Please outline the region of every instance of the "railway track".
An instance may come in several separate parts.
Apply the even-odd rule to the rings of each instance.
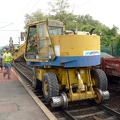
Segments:
[[[120,98],[119,94],[118,96],[113,94],[111,95],[109,100],[106,100],[103,104],[99,105],[94,104],[94,102],[89,100],[73,102],[69,103],[68,109],[56,108],[51,107],[48,103],[47,104],[44,98],[43,99],[42,91],[38,89],[39,90],[34,90],[32,86],[31,85],[32,77],[33,73],[31,68],[22,63],[18,62],[13,64],[14,67],[17,71],[24,81],[26,85],[36,96],[52,113],[56,118],[58,120],[119,120],[120,118],[120,108],[112,105],[114,104],[113,101],[115,101],[110,99],[116,99]]]

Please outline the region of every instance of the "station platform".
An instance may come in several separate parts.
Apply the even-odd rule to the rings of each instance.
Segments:
[[[7,75],[4,79],[3,73],[0,69],[0,120],[49,120],[48,118],[41,109],[32,98],[28,93],[21,83],[16,75],[12,72],[11,75],[11,79],[7,79]]]

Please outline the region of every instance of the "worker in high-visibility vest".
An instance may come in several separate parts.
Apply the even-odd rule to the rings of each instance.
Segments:
[[[11,64],[12,60],[12,56],[10,52],[10,48],[7,48],[5,53],[3,55],[3,67],[5,67],[5,71],[3,73],[4,78],[6,75],[7,73],[8,75],[8,79],[10,79],[11,71],[12,65]]]

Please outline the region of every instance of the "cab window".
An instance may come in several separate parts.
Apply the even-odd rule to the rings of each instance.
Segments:
[[[50,26],[49,29],[50,36],[57,35],[62,35],[63,33],[63,28],[59,27]]]
[[[36,29],[36,25],[34,26],[30,26],[29,30],[28,31],[28,39],[27,37],[28,40],[26,44],[26,58],[29,59],[37,59],[37,54],[38,54],[37,50],[37,46],[36,48],[37,44],[35,39],[37,34]]]
[[[42,25],[38,25],[38,37],[41,38],[39,37],[44,37],[45,36],[44,31],[45,31],[44,28],[44,24],[40,24]]]

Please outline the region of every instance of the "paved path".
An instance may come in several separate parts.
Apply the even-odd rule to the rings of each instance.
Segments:
[[[4,79],[2,71],[0,71],[0,120],[48,120],[48,119],[44,113],[42,111],[37,105],[19,81],[17,77],[17,76],[12,73],[11,75],[11,79],[7,79],[7,75]]]

